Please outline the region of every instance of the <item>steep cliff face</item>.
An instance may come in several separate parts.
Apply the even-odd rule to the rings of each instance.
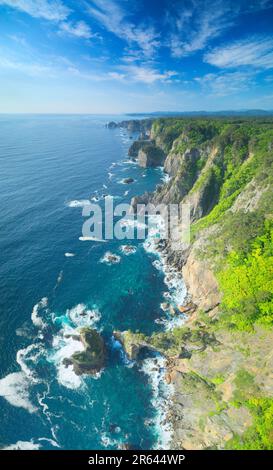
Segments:
[[[152,195],[146,195],[145,199],[157,203],[188,203],[191,207],[191,246],[186,251],[172,252],[170,243],[164,243],[164,250],[168,252],[167,260],[182,272],[191,300],[196,306],[195,311],[191,309],[184,327],[169,332],[156,334],[144,340],[157,348],[169,358],[168,382],[172,381],[176,389],[169,417],[173,424],[174,432],[172,446],[176,448],[195,449],[216,448],[273,448],[272,426],[273,404],[272,350],[273,302],[273,225],[272,221],[273,179],[273,119],[235,120],[160,119],[154,122],[151,131],[151,138],[167,155],[163,168],[172,178]]]

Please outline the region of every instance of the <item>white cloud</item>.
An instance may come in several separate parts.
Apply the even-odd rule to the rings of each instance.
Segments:
[[[87,72],[80,70],[76,67],[72,66],[68,67],[68,72],[73,75],[77,77],[85,80],[96,81],[115,81],[122,82],[126,84],[134,82],[140,82],[146,84],[152,84],[157,81],[164,82],[170,82],[177,73],[173,71],[165,71],[161,73],[157,70],[153,68],[145,66],[129,65],[123,65],[125,66],[120,66],[117,70],[104,72],[92,73]]]
[[[151,84],[157,81],[166,82],[170,81],[173,77],[177,75],[177,73],[173,71],[166,71],[162,73],[155,69],[150,67],[141,66],[133,65],[126,66],[122,66],[121,69],[126,72],[128,78],[132,81],[140,82],[148,84]]]
[[[213,73],[207,74],[202,77],[196,77],[195,80],[197,82],[207,91],[212,94],[218,96],[225,96],[235,94],[239,92],[245,91],[255,84],[254,75],[250,72],[228,72],[219,74]]]
[[[60,0],[0,0],[0,5],[5,5],[17,9],[30,15],[37,18],[41,18],[52,21],[61,21],[66,19],[70,13],[71,10]]]
[[[70,22],[64,22],[60,24],[60,31],[69,35],[74,36],[79,38],[90,39],[90,38],[96,36],[92,32],[88,24],[83,21],[80,21],[74,24]]]
[[[89,5],[88,10],[89,14],[93,17],[106,29],[121,39],[125,40],[127,43],[136,45],[142,52],[145,57],[149,57],[153,55],[155,51],[160,45],[159,39],[159,35],[152,26],[142,24],[137,26],[127,19],[127,13],[116,3],[112,0],[93,0],[93,6]]]
[[[220,68],[233,68],[241,66],[249,66],[257,68],[266,69],[273,68],[273,38],[263,37],[259,38],[257,37],[253,37],[242,41],[237,41],[231,44],[216,48],[204,55],[204,61]]]
[[[236,2],[232,0],[212,0],[208,2],[205,0],[190,0],[187,8],[184,3],[178,11],[169,13],[169,22],[172,29],[172,33],[170,37],[170,48],[173,56],[179,58],[203,49],[208,45],[210,41],[218,37],[227,29],[235,23],[239,14],[253,13],[273,6],[271,0],[240,0]]]
[[[224,29],[230,26],[230,20],[227,13],[228,9],[226,5],[218,1],[213,1],[209,6],[205,7],[199,11],[199,4],[193,1],[193,10],[182,11],[176,22],[177,32],[171,35],[171,42],[170,44],[173,57],[180,57],[188,55],[193,52],[203,49],[210,40],[220,35]]]

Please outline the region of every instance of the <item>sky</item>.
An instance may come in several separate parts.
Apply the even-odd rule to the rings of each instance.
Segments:
[[[0,0],[0,113],[95,113],[114,114],[131,112],[220,110],[239,109],[273,109],[273,0]]]

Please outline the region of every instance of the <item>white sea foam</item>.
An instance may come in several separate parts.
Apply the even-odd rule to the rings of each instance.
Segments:
[[[63,255],[66,257],[74,257],[75,255],[76,254],[71,252],[67,252]]]
[[[121,227],[131,227],[136,228],[143,229],[143,230],[147,228],[147,225],[144,223],[137,220],[131,219],[123,219],[119,221],[118,220],[117,224],[118,222]]]
[[[120,256],[110,252],[106,252],[102,258],[100,259],[100,263],[111,264],[118,264],[120,262],[121,258]]]
[[[87,326],[85,325],[91,326],[98,322],[102,316],[97,308],[91,309],[87,308],[85,304],[79,304],[77,305],[71,309],[67,310],[67,315],[73,323],[75,326],[80,327]]]
[[[44,441],[48,442],[54,447],[60,447],[60,446],[55,440],[48,438],[40,438],[37,440],[41,442]]]
[[[91,236],[82,236],[78,238],[80,239],[78,240],[83,241],[89,241],[100,242],[104,242],[104,243],[108,241],[106,240]]]
[[[120,247],[120,251],[125,255],[128,256],[132,254],[136,253],[137,249],[135,246],[129,245],[123,245]]]
[[[168,408],[168,404],[174,392],[173,385],[168,385],[165,380],[166,369],[165,360],[162,356],[159,355],[155,358],[148,358],[143,361],[141,370],[148,375],[150,384],[151,384],[153,396],[152,403],[156,410],[156,416],[155,425],[158,436],[158,441],[155,449],[159,449],[165,450],[169,448],[172,432],[171,426],[167,419]]]
[[[18,441],[14,444],[11,444],[3,448],[2,450],[39,450],[41,446],[37,443],[34,443],[32,439],[31,441]]]
[[[22,371],[25,375],[28,378],[32,380],[32,382],[37,382],[37,380],[34,375],[32,370],[28,365],[29,360],[32,364],[37,361],[37,359],[41,356],[42,352],[41,348],[42,348],[41,344],[40,343],[36,344],[34,343],[32,344],[31,344],[25,348],[18,350],[17,354],[16,355],[16,360]]]
[[[31,402],[29,396],[29,388],[30,382],[28,378],[23,371],[20,372],[15,372],[7,375],[7,376],[0,380],[0,395],[4,398],[13,406],[17,407],[21,407],[32,413],[38,410]]]
[[[49,356],[49,360],[54,363],[57,370],[57,379],[60,384],[68,388],[73,389],[79,388],[83,383],[81,377],[76,375],[71,364],[67,366],[64,364],[64,360],[71,357],[75,352],[80,352],[84,350],[84,346],[80,340],[75,339],[75,335],[77,334],[77,331],[71,327],[67,325],[59,334],[54,337],[53,342],[53,353]]]
[[[67,206],[72,208],[77,207],[82,207],[87,206],[91,204],[90,200],[86,199],[82,200],[73,200],[67,203]]]
[[[177,314],[171,314],[169,310],[166,310],[164,318],[157,320],[157,323],[163,324],[166,330],[170,330],[176,327],[183,325],[185,321],[184,315],[178,313],[177,307],[181,306],[185,301],[186,295],[187,293],[185,284],[181,274],[175,268],[168,265],[165,255],[158,250],[158,239],[156,235],[158,231],[164,229],[163,220],[159,216],[155,216],[158,218],[158,226],[156,219],[154,229],[150,230],[148,236],[143,244],[145,250],[150,253],[156,256],[156,258],[152,263],[155,268],[164,274],[164,281],[169,291],[164,293],[164,296],[174,308],[177,312]]]
[[[134,178],[133,181],[127,182],[126,180],[129,178],[124,178],[120,180],[119,179],[118,183],[124,185],[129,185],[135,183],[136,181]]]
[[[40,315],[41,311],[47,307],[48,302],[48,298],[46,297],[44,297],[34,306],[31,315],[31,319],[34,325],[39,328],[41,329],[46,326],[46,324],[43,320]]]
[[[100,438],[101,436],[101,442],[103,446],[107,448],[109,446],[117,448],[118,446],[118,441],[108,436],[106,432],[102,432]]]
[[[53,339],[53,345],[52,343],[53,350],[49,356],[49,361],[53,363],[57,370],[57,379],[60,384],[68,388],[73,389],[81,387],[84,383],[81,377],[75,374],[72,364],[67,366],[64,364],[64,360],[71,357],[76,352],[80,352],[84,350],[84,346],[79,338],[80,328],[87,326],[93,326],[100,320],[101,316],[100,311],[95,307],[91,309],[84,304],[79,304],[66,311],[66,320],[72,322],[73,326],[72,326],[64,321],[62,329],[58,333]]]

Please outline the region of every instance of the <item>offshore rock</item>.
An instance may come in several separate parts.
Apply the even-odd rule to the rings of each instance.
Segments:
[[[87,374],[95,374],[101,370],[105,366],[106,356],[106,352],[104,342],[101,336],[97,330],[87,327],[80,329],[80,336],[79,338],[85,348],[84,351],[74,353],[70,358],[64,359],[64,363],[66,366],[73,365],[74,372],[78,375]]]

